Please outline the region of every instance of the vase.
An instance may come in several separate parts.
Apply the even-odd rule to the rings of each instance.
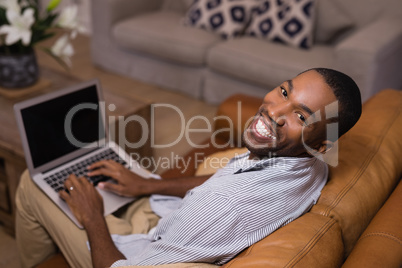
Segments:
[[[39,76],[39,68],[37,62],[35,51],[32,49],[31,51],[21,54],[0,54],[0,86],[6,88],[21,88],[30,86],[34,84],[38,80]]]

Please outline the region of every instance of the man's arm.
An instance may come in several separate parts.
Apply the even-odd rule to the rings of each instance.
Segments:
[[[118,260],[127,259],[116,247],[112,240],[105,221],[103,215],[98,219],[92,219],[90,222],[83,224],[85,228],[87,233],[88,239],[91,249],[91,255],[93,266],[94,268],[101,267],[109,267]]]
[[[154,194],[158,194],[175,196],[184,197],[187,191],[195,187],[200,185],[207,180],[211,176],[187,177],[181,178],[163,179],[159,180],[155,179],[145,179],[137,175],[121,165],[113,161],[105,160],[106,161],[101,161],[89,166],[90,171],[87,175],[91,176],[102,175],[111,177],[118,183],[102,182],[98,184],[99,188],[107,190],[123,196],[142,196]]]
[[[84,227],[87,233],[91,249],[91,254],[93,267],[109,267],[117,260],[125,259],[125,256],[117,249],[112,240],[103,215],[103,203],[102,198],[93,185],[84,178],[78,178],[72,174],[66,181],[65,184],[66,189],[69,189],[69,193],[60,190],[60,196],[66,201],[76,218]]]
[[[84,178],[78,178],[74,175],[71,175],[65,182],[65,188],[69,190],[68,193],[64,191],[60,191],[60,196],[68,205],[77,219],[86,230],[91,250],[91,256],[94,267],[108,267],[118,260],[126,259],[125,257],[116,247],[111,238],[104,216],[103,202],[102,198],[98,192],[88,180]],[[160,194],[178,196],[184,196],[187,191],[203,183],[209,176],[160,180],[152,179],[145,179],[137,175],[114,161],[101,161],[90,166],[89,169],[95,169],[87,174],[90,176],[103,175],[111,177],[117,181],[117,184],[105,182],[99,184],[98,187],[126,196],[139,196],[155,194]]]

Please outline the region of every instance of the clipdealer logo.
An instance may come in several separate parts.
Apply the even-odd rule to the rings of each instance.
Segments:
[[[151,148],[160,149],[173,147],[184,139],[193,148],[204,148],[211,146],[218,148],[239,147],[242,143],[241,139],[242,133],[241,129],[246,129],[255,116],[248,118],[242,127],[243,117],[242,118],[241,102],[237,103],[237,114],[234,123],[233,118],[226,116],[215,116],[211,122],[207,117],[198,115],[192,117],[186,122],[184,114],[178,107],[170,104],[151,104],[151,120],[149,122],[139,115],[131,115],[127,117],[121,116],[108,116],[108,139],[116,142],[122,148],[139,149],[149,141]],[[155,114],[157,109],[169,109],[179,116],[179,122],[174,125],[179,129],[178,134],[174,141],[164,144],[157,144],[155,130]],[[321,112],[317,111],[313,115],[309,117],[302,131],[302,139],[303,145],[310,154],[320,160],[332,166],[338,166],[338,149],[336,145],[331,151],[330,157],[320,153],[305,143],[304,136],[304,128],[320,121],[338,117],[338,103],[337,101],[325,107],[325,115],[321,117]],[[74,116],[81,110],[86,109],[99,110],[99,124],[100,128],[104,126],[106,115],[106,104],[103,101],[99,106],[92,103],[86,103],[80,104],[72,108],[66,116],[64,124],[65,133],[70,143],[79,148],[104,146],[106,144],[89,144],[78,140],[73,134],[71,126]],[[139,162],[145,167],[155,167],[170,168],[180,166],[186,170],[189,166],[190,162],[171,152],[170,156],[158,157],[161,159],[147,158],[141,159],[138,154],[131,154],[134,161]],[[141,138],[135,142],[127,140],[126,133],[127,125],[135,121],[139,126],[138,130],[141,134]],[[338,123],[328,123],[326,131],[326,139],[334,141],[338,139]],[[199,133],[208,134],[210,138],[209,142],[202,144],[198,144],[193,141],[191,137],[192,133]],[[224,120],[227,127],[218,129],[213,131],[213,124],[218,120]],[[217,142],[217,136],[224,132],[228,138],[227,143],[223,144]],[[204,123],[205,128],[192,128],[192,124],[197,121]],[[197,165],[206,157],[198,155],[196,161],[192,161]],[[115,111],[116,107],[113,103],[107,106],[108,111]],[[216,159],[215,161],[221,167],[222,161]],[[101,136],[104,130],[99,128],[99,135]]]

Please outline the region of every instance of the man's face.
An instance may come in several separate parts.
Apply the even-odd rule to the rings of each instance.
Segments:
[[[308,156],[304,143],[320,152],[325,141],[326,127],[326,120],[314,120],[314,112],[321,111],[322,115],[326,106],[336,101],[336,97],[331,89],[325,82],[322,76],[313,70],[299,75],[293,79],[286,81],[266,95],[260,108],[253,120],[243,134],[243,141],[251,153],[250,157],[281,156]],[[318,122],[313,124],[308,123],[313,120]]]

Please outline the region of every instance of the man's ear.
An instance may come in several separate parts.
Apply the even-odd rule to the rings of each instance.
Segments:
[[[334,144],[335,143],[329,140],[326,140],[322,142],[318,147],[317,149],[316,147],[316,151],[321,154],[325,154],[326,153],[333,148]]]

